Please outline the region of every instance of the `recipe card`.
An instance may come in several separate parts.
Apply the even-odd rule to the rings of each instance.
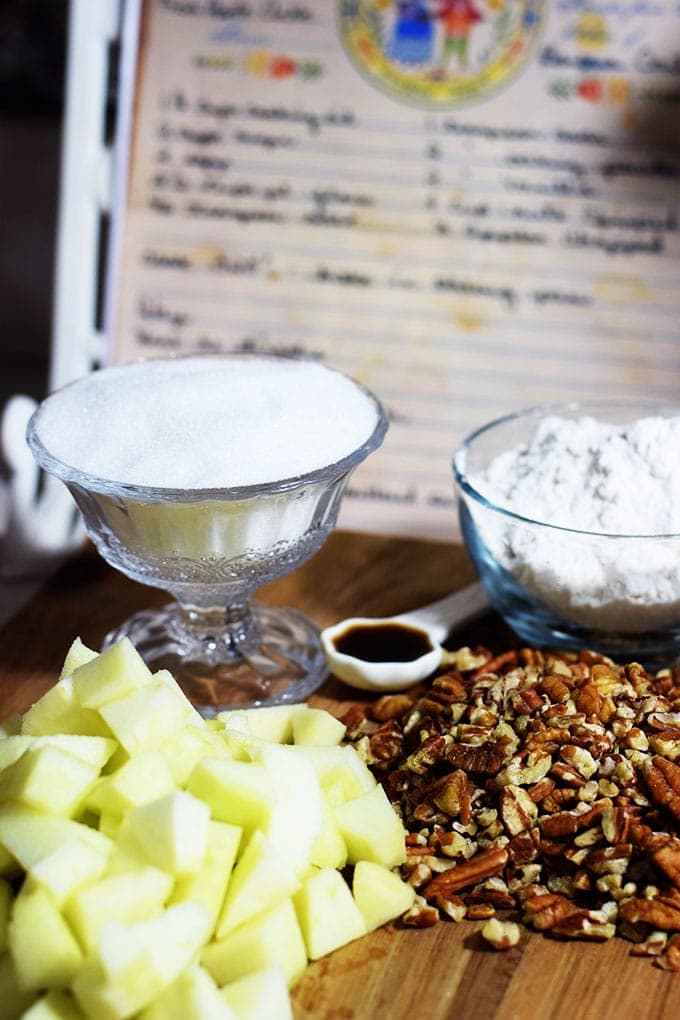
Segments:
[[[130,143],[120,168],[108,316],[112,360],[230,350],[303,354],[342,369],[372,388],[389,408],[392,424],[386,443],[353,475],[340,519],[346,527],[449,539],[457,533],[450,455],[468,432],[494,417],[534,403],[613,398],[677,401],[680,328],[678,203],[680,176],[680,4],[674,1],[495,0],[138,0],[128,3],[121,111]]]

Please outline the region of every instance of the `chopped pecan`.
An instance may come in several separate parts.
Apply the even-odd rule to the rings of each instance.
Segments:
[[[530,828],[537,815],[537,809],[536,805],[528,793],[521,787],[510,784],[502,789],[500,796],[500,812],[504,827],[509,836],[513,837]]]
[[[605,807],[612,806],[610,801],[605,799],[595,803],[587,811],[566,811],[548,816],[541,820],[541,831],[544,836],[549,838],[558,838],[574,834],[579,831],[590,827],[600,816]]]
[[[576,695],[576,704],[578,711],[586,714],[586,716],[599,716],[602,709],[603,702],[603,698],[594,682],[589,679],[578,688]]]
[[[641,922],[651,925],[655,929],[666,931],[680,932],[680,909],[664,903],[655,898],[651,899],[641,898],[632,898],[621,903],[619,909],[620,916],[623,921],[633,924]]]
[[[553,703],[560,703],[564,702],[569,698],[570,692],[570,686],[563,675],[559,674],[548,674],[541,679],[538,685],[538,689],[541,693],[545,693]]]
[[[622,806],[610,807],[608,806],[603,809],[601,821],[602,832],[606,840],[611,844],[627,843],[631,820],[631,815],[626,807]]]
[[[627,870],[632,854],[632,844],[620,844],[590,851],[585,859],[585,863],[589,870],[597,875],[612,874],[623,874]]]
[[[425,901],[422,896],[416,895],[413,905],[409,909],[402,917],[403,924],[409,927],[422,928],[432,927],[439,919],[439,913],[438,909]]]
[[[469,920],[487,920],[495,916],[495,907],[489,903],[475,903],[467,906],[467,911],[466,915]]]
[[[526,688],[526,689],[514,692],[511,696],[511,701],[512,707],[516,715],[530,715],[543,706],[543,700],[538,691],[532,688]]]
[[[406,759],[405,767],[414,773],[424,775],[431,766],[447,757],[447,752],[452,742],[451,737],[445,734],[433,734],[424,740],[417,750]]]
[[[504,755],[497,745],[489,740],[477,745],[454,743],[448,749],[446,755],[447,761],[456,768],[463,769],[467,772],[479,773],[489,775],[496,775],[504,765]]]
[[[664,955],[658,957],[657,962],[664,969],[680,972],[680,936],[676,934],[669,939]]]
[[[372,705],[370,709],[371,716],[379,722],[385,722],[389,720],[396,719],[402,716],[409,711],[417,699],[417,695],[412,690],[407,694],[403,693],[384,696],[376,700]]]
[[[536,929],[542,931],[551,929],[557,924],[578,911],[578,909],[571,900],[564,896],[556,893],[546,893],[531,896],[524,901],[525,921],[530,924]]]
[[[586,781],[582,775],[572,766],[568,764],[559,762],[555,762],[550,769],[550,773],[555,779],[564,784],[578,788],[584,786]]]
[[[415,889],[419,889],[432,879],[432,870],[428,865],[416,859],[416,862],[410,868],[407,875],[407,882]]]
[[[489,904],[499,910],[511,910],[515,905],[514,897],[510,895],[507,885],[502,880],[492,878],[487,882],[483,882],[475,886],[473,890],[465,894],[464,901],[469,907],[479,904]],[[494,886],[494,882],[499,883]]]
[[[367,732],[368,728],[366,717],[364,711],[358,706],[351,706],[344,714],[340,720],[346,727],[346,735],[348,739],[354,740],[358,740],[360,736]]]
[[[680,840],[676,837],[671,837],[662,845],[657,848],[650,851],[651,858],[664,874],[680,889]]]
[[[485,662],[473,675],[472,679],[474,681],[487,674],[500,673],[504,672],[508,667],[517,665],[519,657],[519,652],[515,649],[511,649]]]
[[[578,799],[578,790],[572,787],[556,788],[539,803],[543,812],[555,814],[575,804]]]
[[[680,767],[658,755],[654,755],[643,763],[643,774],[655,802],[667,808],[676,819],[680,822]]]
[[[551,927],[550,934],[557,937],[589,940],[590,941],[605,941],[613,937],[616,931],[616,924],[603,920],[594,920],[590,911],[584,910],[579,910],[568,916]]]
[[[513,864],[520,865],[526,864],[536,859],[539,853],[540,835],[539,829],[535,827],[527,831],[523,831],[512,838],[506,846],[509,859]]]
[[[455,894],[451,894],[445,895],[441,894],[436,897],[435,903],[440,912],[454,922],[460,922],[466,917],[467,911],[467,906],[463,899]]]
[[[652,931],[644,940],[636,944],[631,950],[631,955],[638,956],[658,956],[662,955],[666,948],[668,941],[668,936],[666,932],[658,931]]]
[[[381,771],[389,768],[398,761],[403,751],[404,743],[404,735],[398,722],[394,718],[382,723],[369,740],[370,753],[369,762]]]
[[[483,938],[487,942],[495,949],[501,951],[507,950],[517,945],[520,939],[520,933],[519,926],[513,922],[503,922],[495,918],[491,918],[483,927],[481,933]]]
[[[492,876],[501,874],[508,859],[507,851],[503,848],[495,847],[487,850],[481,851],[468,861],[455,865],[450,869],[434,878],[423,890],[423,895],[428,899],[433,898],[440,894],[444,895],[464,889]]]
[[[432,684],[431,691],[432,696],[438,696],[442,701],[453,702],[468,701],[468,691],[464,683],[460,672],[455,671],[441,674],[435,678]]]
[[[528,794],[535,803],[539,803],[554,790],[556,785],[554,780],[546,776],[541,780],[527,790]]]
[[[468,825],[471,818],[471,793],[469,781],[465,773],[459,769],[442,777],[430,788],[428,796],[440,811],[452,818],[459,818],[462,825]]]

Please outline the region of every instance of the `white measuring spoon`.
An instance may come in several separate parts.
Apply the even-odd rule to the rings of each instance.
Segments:
[[[480,581],[476,582],[440,600],[414,611],[391,617],[379,618],[359,617],[349,618],[323,630],[319,636],[328,667],[334,675],[351,686],[367,691],[380,690],[385,692],[403,690],[425,678],[437,669],[442,659],[443,650],[441,643],[452,629],[481,615],[491,605]],[[400,660],[390,661],[360,656],[340,650],[342,645],[359,647],[370,644],[372,638],[388,645],[391,637],[394,647],[411,645],[413,650],[409,658],[407,648]]]

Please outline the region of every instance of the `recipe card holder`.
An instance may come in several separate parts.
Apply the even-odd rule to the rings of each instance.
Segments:
[[[607,60],[596,58],[582,20],[539,1],[524,5],[487,4],[457,60],[431,4],[428,53],[406,51],[401,5],[386,3],[211,4],[137,0],[71,0],[67,92],[49,388],[54,388],[110,360],[234,349],[308,355],[349,373],[385,399],[391,414],[391,431],[381,451],[352,478],[343,506],[342,527],[450,541],[457,534],[450,464],[452,450],[475,428],[497,416],[540,402],[561,403],[606,393],[612,398],[674,400],[679,303],[675,267],[680,235],[676,212],[678,76],[670,14],[648,4],[629,14],[613,7],[606,26]],[[113,129],[109,85],[114,66],[117,113]],[[13,492],[26,519],[34,505],[23,496]]]
[[[120,37],[124,0],[71,0],[69,23],[55,271],[52,330],[48,385],[51,391],[88,372],[105,361],[103,318],[106,254],[114,190],[115,133],[111,129],[111,89]],[[19,394],[12,396],[2,410],[1,451],[7,470],[5,478],[0,477],[0,577],[6,580],[43,574],[82,543],[83,532],[68,491],[55,479],[42,477],[25,443],[26,425],[37,403],[30,397]]]

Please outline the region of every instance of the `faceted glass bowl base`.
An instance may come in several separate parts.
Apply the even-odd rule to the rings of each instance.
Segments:
[[[209,718],[226,709],[301,702],[321,686],[328,673],[316,625],[301,612],[288,608],[276,608],[253,602],[245,615],[240,614],[231,627],[222,618],[213,629],[202,621],[200,628],[187,621],[186,614],[175,602],[157,610],[145,610],[137,613],[107,635],[104,648],[125,636],[129,638],[152,670],[169,669],[189,699],[204,717]]]

